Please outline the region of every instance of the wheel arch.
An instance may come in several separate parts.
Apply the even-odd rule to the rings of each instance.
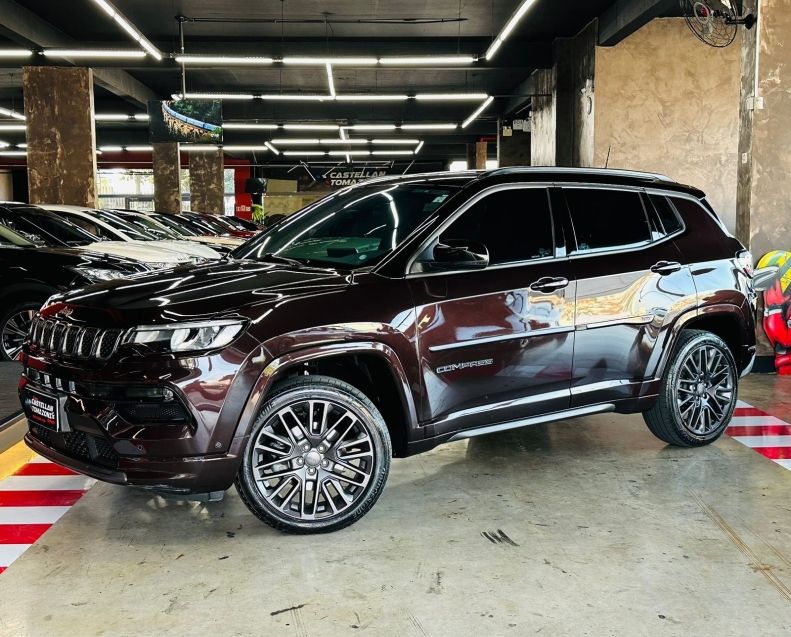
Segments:
[[[400,359],[394,350],[385,344],[378,342],[346,342],[298,350],[284,354],[269,361],[254,386],[243,409],[235,437],[247,437],[257,414],[263,405],[271,389],[280,381],[295,375],[318,375],[331,376],[350,383],[372,400],[382,414],[389,429],[394,457],[406,455],[411,432],[418,423],[417,411],[407,375]]]

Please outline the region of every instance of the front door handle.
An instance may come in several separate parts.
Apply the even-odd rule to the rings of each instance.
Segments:
[[[682,268],[681,264],[677,262],[660,261],[649,269],[653,272],[661,275],[665,275],[677,272]]]
[[[562,277],[544,277],[533,283],[529,287],[530,290],[540,292],[552,292],[567,287],[569,284],[569,280]]]

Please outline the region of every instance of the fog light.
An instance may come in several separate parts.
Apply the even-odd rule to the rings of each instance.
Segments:
[[[163,388],[162,393],[162,399],[167,402],[174,400],[174,394],[172,390],[168,388]]]

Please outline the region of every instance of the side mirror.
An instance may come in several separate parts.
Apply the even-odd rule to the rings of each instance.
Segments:
[[[443,241],[435,245],[433,252],[433,257],[426,265],[428,270],[439,271],[466,270],[476,270],[485,269],[489,264],[489,252],[485,245],[477,241],[452,239]]]

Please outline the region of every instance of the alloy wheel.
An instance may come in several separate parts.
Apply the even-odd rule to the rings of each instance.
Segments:
[[[35,310],[29,309],[12,314],[5,323],[2,328],[2,345],[5,356],[8,360],[15,360],[22,348],[35,314]]]
[[[258,432],[248,459],[257,489],[270,505],[287,516],[299,520],[323,520],[338,516],[356,504],[365,492],[374,472],[374,446],[368,426],[352,411],[343,405],[326,400],[302,400],[285,406],[272,414]]]
[[[722,351],[711,345],[702,345],[689,352],[682,363],[677,377],[675,390],[677,407],[681,422],[688,432],[696,436],[707,436],[719,430],[728,418],[733,404],[736,399],[736,381],[733,367]]]

